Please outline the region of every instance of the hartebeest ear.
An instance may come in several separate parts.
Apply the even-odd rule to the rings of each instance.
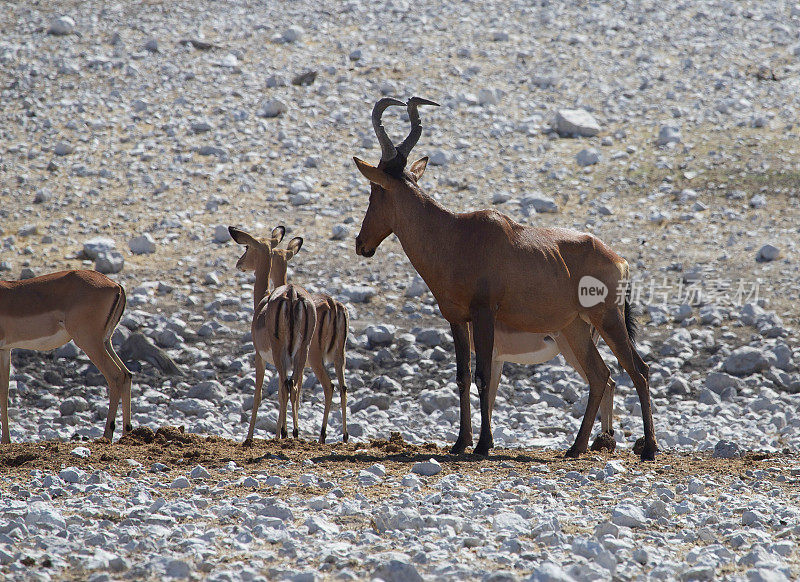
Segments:
[[[272,231],[270,239],[270,245],[273,249],[281,242],[285,235],[285,227],[282,225],[275,227]]]
[[[237,244],[244,245],[250,245],[256,242],[254,238],[250,234],[235,227],[229,226],[228,228],[230,236]]]
[[[390,187],[392,178],[389,176],[382,170],[356,157],[353,158],[358,169],[370,182],[378,185],[385,189],[389,189]]]
[[[426,168],[428,161],[428,156],[425,156],[416,161],[411,164],[409,171],[414,177],[417,182],[420,179],[424,172]]]
[[[286,259],[288,260],[292,258],[301,249],[303,242],[303,237],[296,237],[289,241],[287,246],[287,250]]]

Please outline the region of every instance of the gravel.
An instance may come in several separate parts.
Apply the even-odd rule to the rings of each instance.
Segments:
[[[377,3],[368,11],[346,2],[330,13],[305,0],[255,12],[249,4],[172,2],[168,10],[69,0],[57,3],[9,3],[0,42],[3,144],[0,160],[0,244],[5,278],[92,266],[109,273],[127,289],[127,309],[112,341],[133,375],[133,425],[148,442],[138,447],[99,443],[108,409],[107,383],[74,343],[50,353],[14,351],[10,391],[11,447],[0,447],[0,577],[11,580],[45,579],[396,580],[798,579],[798,510],[800,391],[797,300],[797,100],[799,7],[764,2],[600,3],[587,10],[564,1],[510,4]],[[379,95],[430,97],[443,105],[421,112],[424,130],[412,156],[431,156],[419,186],[459,213],[491,207],[523,223],[593,232],[629,261],[634,282],[632,300],[642,313],[637,347],[650,367],[656,436],[662,452],[653,464],[640,464],[630,452],[642,429],[637,393],[602,341],[598,349],[613,373],[616,453],[591,453],[574,462],[559,457],[575,438],[589,394],[584,382],[561,358],[533,367],[506,363],[493,414],[495,455],[488,460],[447,454],[459,431],[458,397],[452,339],[434,298],[391,235],[369,260],[353,255],[353,242],[367,206],[369,187],[351,164],[354,154],[375,164],[379,151],[368,115]],[[253,449],[241,448],[253,401],[252,275],[238,272],[227,226],[238,225],[266,235],[279,223],[306,242],[288,273],[311,291],[330,293],[347,304],[351,322],[346,368],[349,444],[340,444],[342,420],[335,391],[326,445],[317,445],[325,395],[311,373],[304,378],[299,416],[302,441],[274,444],[278,380],[269,366]],[[392,107],[383,118],[390,136],[401,140],[408,122],[402,110]],[[472,422],[477,434],[479,402],[472,390]]]

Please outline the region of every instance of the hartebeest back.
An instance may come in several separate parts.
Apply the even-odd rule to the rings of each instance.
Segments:
[[[284,238],[285,230],[282,226],[274,229],[268,241],[258,239],[243,231],[231,226],[228,231],[235,242],[247,248],[236,264],[241,271],[255,271],[254,298],[254,311],[251,329],[255,351],[256,383],[251,420],[245,444],[252,444],[258,407],[261,400],[266,361],[275,366],[279,376],[279,416],[276,431],[276,438],[287,437],[286,419],[287,404],[291,399],[293,419],[293,437],[298,438],[299,397],[303,374],[316,321],[316,313],[311,296],[304,289],[291,285],[285,285],[277,288],[267,295],[273,248]]]
[[[342,419],[343,442],[347,442],[349,438],[347,427],[347,390],[344,374],[346,359],[345,351],[349,324],[349,316],[346,306],[329,295],[321,293],[311,294],[315,307],[317,321],[310,347],[307,364],[313,371],[323,387],[325,400],[321,431],[319,441],[325,443],[327,425],[332,402],[333,388],[331,379],[326,369],[326,364],[333,363],[339,385]],[[299,251],[303,243],[302,237],[294,237],[288,244],[286,249],[273,249],[270,273],[270,280],[274,288],[288,284],[287,274],[288,263]]]
[[[34,350],[52,350],[65,344],[71,340],[82,349],[104,376],[109,385],[109,408],[103,437],[111,441],[114,432],[116,412],[121,398],[123,417],[123,434],[131,430],[131,391],[132,375],[112,347],[110,339],[125,309],[126,297],[123,287],[98,272],[86,270],[72,270],[54,273],[19,281],[0,281],[0,416],[2,420],[2,443],[10,443],[8,412],[11,352],[15,348]]]
[[[356,253],[369,258],[388,235],[395,233],[409,259],[432,292],[444,317],[450,322],[455,346],[463,428],[453,450],[463,450],[471,438],[466,433],[470,375],[468,323],[472,324],[476,361],[475,381],[479,391],[481,408],[481,433],[475,452],[486,455],[493,444],[490,422],[489,388],[497,322],[515,330],[531,333],[561,333],[587,377],[590,389],[586,412],[575,442],[566,455],[573,457],[587,451],[591,430],[611,377],[592,339],[592,327],[596,328],[635,384],[641,405],[644,429],[643,459],[653,459],[657,450],[652,418],[647,366],[633,346],[635,325],[626,296],[628,263],[594,235],[566,229],[527,227],[494,210],[457,214],[449,211],[421,190],[417,183],[428,163],[425,157],[406,167],[406,160],[422,129],[416,107],[433,102],[412,98],[407,105],[413,130],[400,147],[393,146],[381,124],[381,115],[389,105],[406,105],[399,100],[384,98],[376,103],[371,119],[383,152],[377,168],[355,157],[356,167],[371,183],[369,205],[356,241]],[[580,290],[587,280],[605,288],[605,294],[597,303],[581,301]]]

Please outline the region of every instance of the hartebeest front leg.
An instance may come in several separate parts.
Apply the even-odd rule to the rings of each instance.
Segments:
[[[471,385],[470,352],[469,333],[467,324],[451,324],[451,331],[453,336],[457,370],[457,384],[459,393],[460,411],[460,424],[459,435],[451,450],[451,454],[458,454],[463,453],[467,446],[472,446],[473,442],[471,416],[470,389]]]
[[[488,456],[488,452],[493,446],[490,412],[490,388],[494,341],[494,315],[490,308],[486,306],[472,309],[472,321],[473,341],[475,348],[476,360],[475,381],[479,394],[481,414],[481,426],[479,439],[474,451],[478,455]]]
[[[10,368],[11,354],[10,350],[0,350],[0,420],[2,424],[2,436],[0,439],[0,444],[10,444],[10,437],[8,413],[8,401],[10,377]]]

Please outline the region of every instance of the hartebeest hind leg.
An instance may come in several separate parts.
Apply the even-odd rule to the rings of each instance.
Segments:
[[[471,446],[473,443],[470,394],[471,382],[470,357],[470,346],[469,333],[467,324],[451,324],[451,330],[454,342],[456,361],[456,377],[459,394],[460,408],[460,422],[459,435],[451,450],[451,454],[458,454],[463,453],[467,446]]]
[[[593,322],[620,364],[630,376],[636,388],[641,406],[645,441],[641,456],[641,460],[653,460],[658,449],[655,438],[649,387],[649,368],[635,349],[627,330],[623,314],[616,307],[603,312],[602,319],[595,317],[598,321]]]
[[[601,434],[596,438],[591,447],[591,450],[598,451],[605,449],[613,452],[616,447],[616,443],[613,437],[614,433],[613,426],[613,400],[615,388],[615,381],[609,377],[600,405],[601,429]],[[568,343],[558,338],[557,343],[566,362],[577,371],[584,381],[588,383],[588,377],[580,362],[578,362]],[[596,341],[596,332],[593,333],[593,341]]]
[[[588,441],[610,378],[610,372],[599,353],[591,335],[591,326],[579,318],[575,318],[562,332],[569,345],[578,364],[585,375],[589,385],[589,396],[586,411],[574,444],[566,453],[567,457],[576,457],[588,451]]]
[[[0,350],[0,420],[2,423],[2,435],[0,438],[0,444],[10,444],[10,437],[8,413],[8,403],[10,376],[10,368],[11,354],[10,350]]]
[[[475,381],[479,394],[481,413],[481,427],[479,439],[474,451],[476,454],[487,456],[489,451],[493,446],[490,413],[490,386],[493,360],[494,328],[494,315],[488,307],[479,307],[472,310],[473,341],[475,348],[476,360]]]

